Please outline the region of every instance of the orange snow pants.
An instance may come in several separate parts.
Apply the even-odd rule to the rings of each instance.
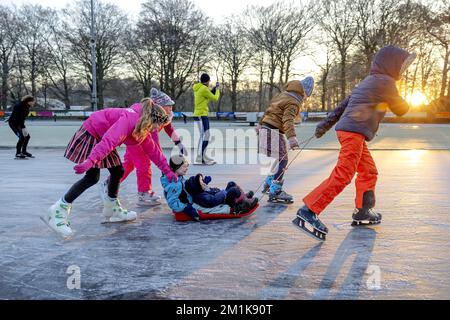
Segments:
[[[355,184],[356,186],[356,195],[355,204],[356,208],[362,208],[363,198],[363,193],[370,190],[375,191],[375,187],[378,173],[373,159],[367,147],[364,136],[358,133],[343,131],[337,131],[337,136],[341,147],[337,163],[330,176],[304,198],[303,200],[306,206],[313,212],[318,215],[331,203],[336,196],[340,194],[347,185],[350,184],[355,174],[357,173]]]

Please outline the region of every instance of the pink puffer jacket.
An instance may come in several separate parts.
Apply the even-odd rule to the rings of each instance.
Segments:
[[[116,108],[106,109],[95,112],[83,123],[83,127],[92,135],[96,138],[100,140],[92,150],[88,158],[96,163],[103,159],[117,147],[122,144],[129,145],[140,145],[146,154],[164,174],[171,172],[166,159],[163,154],[157,143],[153,141],[151,134],[142,142],[137,141],[132,135],[136,124],[141,116],[141,105],[137,103],[126,109]]]

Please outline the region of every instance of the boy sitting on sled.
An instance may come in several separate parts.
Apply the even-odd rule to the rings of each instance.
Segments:
[[[182,212],[186,214],[196,221],[201,220],[197,209],[201,208],[203,212],[220,213],[230,213],[230,207],[233,208],[233,214],[242,214],[246,213],[252,209],[257,205],[258,199],[254,197],[252,200],[253,192],[246,195],[243,192],[235,183],[229,183],[226,189],[222,191],[216,188],[209,188],[205,182],[202,175],[198,175],[190,178],[194,186],[201,183],[202,187],[191,189],[189,193],[187,186],[189,181],[184,178],[188,170],[189,164],[183,156],[178,155],[170,157],[170,166],[172,170],[178,177],[178,182],[172,181],[171,183],[164,174],[161,178],[161,182],[164,189],[164,195],[170,208],[175,212]],[[211,180],[210,177],[206,178],[208,184]],[[200,201],[200,204],[195,203],[195,200]],[[190,192],[194,192],[194,196],[191,196]],[[224,199],[220,201],[216,201],[221,198]],[[215,211],[218,207],[219,212]],[[231,204],[229,207],[225,204]]]
[[[185,182],[185,188],[192,197],[193,201],[203,212],[218,213],[229,213],[231,207],[234,214],[242,214],[246,213],[255,207],[258,203],[258,199],[253,197],[254,193],[251,191],[246,194],[236,183],[232,181],[228,183],[225,189],[221,189],[208,186],[212,179],[210,176],[203,176],[202,174],[198,174],[191,177]]]

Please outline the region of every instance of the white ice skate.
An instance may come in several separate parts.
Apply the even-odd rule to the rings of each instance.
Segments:
[[[212,165],[216,164],[216,161],[213,159],[207,156],[206,153],[205,153],[203,157],[203,163],[208,165]]]
[[[103,214],[105,219],[103,223],[107,223],[132,221],[137,218],[137,214],[133,211],[129,211],[123,208],[122,207],[118,198],[113,198],[107,197],[104,201],[104,205]]]
[[[160,199],[161,201],[161,196],[158,195],[154,192],[139,192],[138,195],[138,204],[141,205],[159,205],[161,204]]]
[[[62,237],[67,239],[73,235],[73,231],[70,227],[70,222],[68,218],[71,208],[71,204],[65,203],[60,199],[48,209],[48,212],[40,216],[40,219],[50,228]]]

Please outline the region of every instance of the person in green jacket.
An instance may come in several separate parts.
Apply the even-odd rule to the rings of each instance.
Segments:
[[[200,82],[195,84],[193,87],[194,95],[194,120],[199,129],[200,135],[197,154],[196,163],[199,163],[208,165],[212,165],[216,163],[213,159],[206,156],[206,151],[209,141],[209,128],[210,130],[208,114],[209,110],[208,105],[209,101],[218,101],[220,96],[219,85],[218,81],[212,90],[209,89],[210,77],[207,73],[203,73],[200,78]]]

